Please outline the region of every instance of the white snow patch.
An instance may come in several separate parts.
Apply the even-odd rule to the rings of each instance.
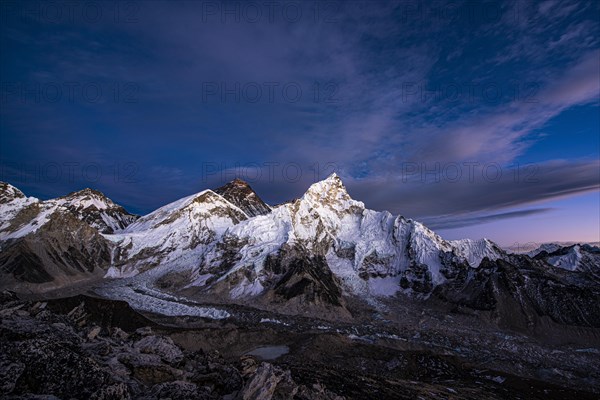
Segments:
[[[555,256],[548,258],[548,263],[556,267],[571,271],[574,271],[578,269],[582,256],[579,245],[575,245],[564,255]]]
[[[49,221],[52,214],[57,211],[57,206],[45,204],[41,201],[41,209],[39,213],[31,220],[26,223],[19,228],[12,232],[0,233],[0,240],[5,240],[19,238],[35,232]],[[63,209],[62,211],[67,211]]]
[[[290,324],[276,319],[264,318],[263,317],[260,321],[260,323],[265,323],[280,324],[286,326],[290,326]]]

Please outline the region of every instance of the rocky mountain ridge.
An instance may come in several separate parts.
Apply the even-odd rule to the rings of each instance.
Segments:
[[[40,290],[65,286],[91,279],[101,279],[110,265],[114,246],[102,233],[111,233],[126,226],[137,218],[99,192],[89,189],[85,189],[60,198],[43,201],[33,197],[27,197],[12,185],[0,182],[0,266],[3,278],[1,286],[25,290]]]
[[[402,293],[426,300],[432,296],[457,305],[489,310],[502,303],[516,301],[530,319],[538,315],[553,315],[558,322],[600,326],[600,319],[589,307],[598,294],[593,285],[598,276],[600,250],[590,246],[575,246],[529,256],[509,254],[487,239],[447,241],[417,221],[367,209],[362,202],[352,199],[338,176],[334,174],[310,186],[302,197],[270,208],[244,181],[236,180],[213,191],[208,189],[168,204],[142,217],[136,218],[98,192],[88,189],[57,199],[43,202],[26,196],[10,185],[1,186],[0,264],[9,287],[25,284],[30,289],[39,284],[60,286],[91,278],[126,279],[137,293],[144,291],[230,303],[247,303],[288,313],[321,313],[351,318],[352,310],[346,304],[351,297],[371,304]],[[541,289],[556,266],[566,270],[571,296],[583,309],[581,318],[567,319],[554,315],[565,292]],[[503,291],[495,282],[507,280],[509,269],[512,277],[519,276],[508,291]],[[540,280],[532,280],[526,272],[531,264],[541,275]],[[523,291],[532,293],[529,300],[524,300]],[[500,291],[507,296],[494,298]]]

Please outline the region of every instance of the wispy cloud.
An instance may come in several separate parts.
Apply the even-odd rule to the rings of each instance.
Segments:
[[[225,163],[224,170],[236,163],[262,162],[297,163],[305,169],[301,180],[259,180],[252,184],[273,203],[296,196],[316,177],[308,171],[310,165],[331,163],[345,176],[353,195],[373,207],[414,216],[463,216],[473,223],[529,214],[505,209],[598,189],[597,160],[573,159],[537,162],[539,181],[525,183],[510,178],[511,171],[498,182],[414,182],[414,175],[406,183],[403,168],[410,162],[429,167],[459,163],[497,164],[504,170],[539,143],[538,131],[573,107],[598,103],[600,26],[593,16],[598,14],[598,2],[547,1],[543,2],[425,2],[420,13],[403,2],[331,2],[336,14],[315,16],[313,8],[302,6],[303,16],[292,23],[281,16],[281,6],[272,22],[264,8],[261,21],[253,22],[244,16],[207,15],[204,2],[139,2],[135,23],[116,23],[109,18],[94,25],[81,20],[57,25],[42,20],[2,26],[2,39],[11,51],[0,56],[9,80],[29,82],[101,82],[109,85],[134,82],[138,89],[134,103],[128,104],[105,97],[99,102],[46,102],[23,105],[15,95],[2,104],[2,162],[37,160],[113,163],[133,162],[139,169],[136,182],[103,182],[106,191],[145,212],[179,196],[223,183],[200,180],[203,162]],[[253,84],[263,88],[261,100],[251,103],[235,87]],[[77,183],[62,180],[60,185],[40,181],[36,190],[72,190]],[[286,84],[299,85],[303,96],[292,102],[281,93]],[[216,94],[203,101],[207,82],[235,93]],[[275,84],[274,101],[269,101],[265,84]],[[495,87],[503,93],[495,98],[481,88]],[[456,84],[463,91],[457,100],[450,92]]]
[[[460,176],[455,173],[456,169],[450,168],[444,173],[444,165],[440,164],[438,172],[431,173],[405,168],[411,173],[402,175],[402,170],[398,170],[397,174],[375,179],[349,180],[347,184],[351,194],[356,198],[363,199],[370,206],[377,209],[385,209],[411,217],[460,216],[478,212],[483,215],[515,207],[519,207],[587,192],[600,190],[600,160],[583,162],[554,161],[520,167],[519,172],[514,168],[497,169],[496,164],[459,165]],[[429,164],[428,168],[435,171],[433,166]],[[484,171],[487,166],[489,171]]]

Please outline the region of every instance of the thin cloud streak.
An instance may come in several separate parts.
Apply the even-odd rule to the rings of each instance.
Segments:
[[[483,224],[507,219],[523,217],[547,213],[554,210],[553,208],[536,208],[538,209],[522,210],[489,215],[473,216],[464,215],[449,217],[442,217],[444,216],[428,219],[424,219],[423,221],[430,229],[453,229],[470,226]]]

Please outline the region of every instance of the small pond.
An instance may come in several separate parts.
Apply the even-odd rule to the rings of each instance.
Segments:
[[[247,355],[251,355],[255,356],[264,360],[273,360],[289,352],[289,347],[284,345],[278,345],[274,346],[264,346],[258,347],[246,353]]]

